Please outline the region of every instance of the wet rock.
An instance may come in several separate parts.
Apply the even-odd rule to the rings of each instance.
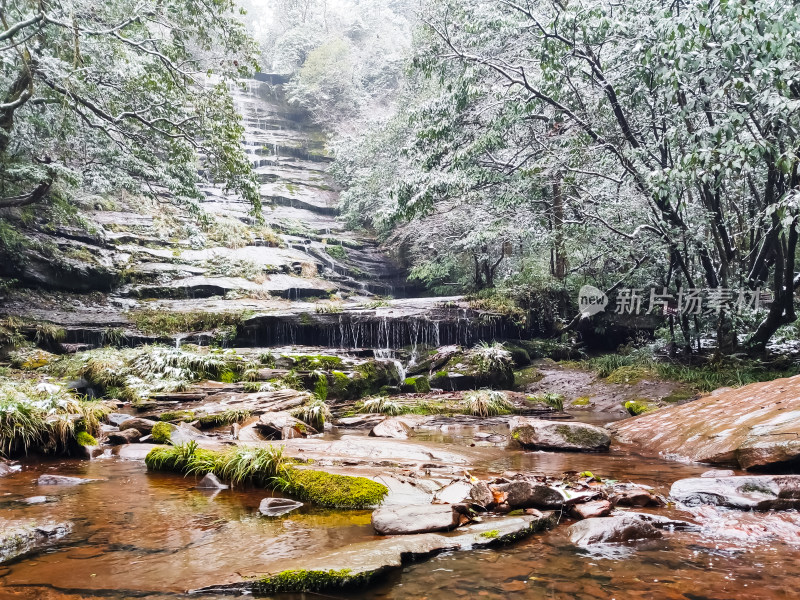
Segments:
[[[7,521],[0,518],[0,564],[43,550],[54,545],[72,530],[72,525],[68,523],[47,523],[33,524],[29,522]]]
[[[717,469],[714,469],[703,472],[699,477],[705,478],[728,477],[735,476],[735,472],[732,470]]]
[[[303,503],[294,500],[283,498],[274,498],[264,498],[259,505],[259,511],[262,515],[269,516],[280,516],[293,511],[303,506]]]
[[[78,450],[78,457],[91,460],[100,456],[104,455],[104,449],[97,445],[93,445],[91,446],[81,446]]]
[[[742,476],[707,478],[689,478],[676,481],[671,487],[670,496],[677,501],[688,506],[707,504],[745,510],[784,510],[800,508],[800,475],[766,475],[762,476]]]
[[[337,426],[345,428],[371,428],[387,418],[383,415],[379,414],[364,414],[351,417],[340,418],[336,422]]]
[[[177,426],[170,424],[171,433],[170,434],[170,440],[172,444],[177,445],[185,444],[190,441],[197,441],[209,439],[203,432],[187,423],[181,423]]]
[[[552,514],[536,516],[522,516],[487,519],[483,522],[470,524],[450,533],[428,533],[379,539],[353,544],[324,553],[308,553],[303,558],[292,557],[272,565],[270,574],[258,580],[247,580],[237,583],[219,585],[192,591],[198,594],[225,593],[250,593],[256,595],[271,595],[277,591],[292,592],[312,591],[317,592],[336,591],[353,584],[363,586],[385,576],[387,571],[400,569],[411,561],[426,559],[442,552],[475,550],[523,538],[536,532],[553,526],[555,522]],[[303,571],[310,576],[306,578],[278,577],[285,571]],[[343,573],[339,576],[331,577],[331,572]]]
[[[118,425],[121,432],[129,429],[135,429],[144,435],[149,435],[157,422],[152,420],[139,417],[129,417],[123,421]]]
[[[46,496],[40,495],[42,496],[35,496],[29,497],[24,499],[23,502],[30,505],[43,504],[52,501]]]
[[[455,504],[463,502],[470,495],[472,488],[471,484],[463,480],[458,480],[450,483],[435,492],[433,502],[439,504]]]
[[[639,452],[719,465],[737,465],[745,469],[759,468],[786,463],[800,458],[800,438],[797,434],[797,422],[800,417],[800,375],[768,382],[751,384],[740,388],[721,391],[688,403],[659,410],[656,414],[644,415],[616,423],[611,428],[623,442],[634,444]]]
[[[118,431],[109,433],[106,439],[110,445],[119,445],[139,442],[142,437],[142,433],[136,428],[132,428],[122,431]]]
[[[609,499],[614,506],[638,507],[655,506],[662,506],[666,503],[660,497],[650,490],[641,485],[629,484],[616,484],[612,489]]]
[[[393,506],[379,508],[373,511],[371,521],[373,527],[378,534],[385,535],[411,534],[452,530],[460,524],[459,513],[452,504],[425,504],[423,505]]]
[[[398,439],[406,439],[411,435],[413,435],[411,428],[401,420],[397,418],[387,418],[379,423],[371,430],[369,435],[375,437],[382,437]]]
[[[21,467],[16,463],[5,459],[0,458],[0,477],[6,476],[16,471],[20,470]]]
[[[579,518],[584,519],[603,517],[607,516],[611,513],[612,505],[608,500],[595,500],[580,504],[577,504],[572,507],[572,513]]]
[[[46,474],[40,476],[37,481],[37,484],[41,486],[49,485],[72,486],[84,484],[96,481],[96,479],[85,478]]]
[[[526,508],[559,508],[564,505],[565,497],[559,490],[546,485],[523,480],[509,482],[490,486],[493,490],[505,494],[505,501],[511,509]]]
[[[578,522],[569,527],[568,532],[570,541],[579,546],[585,547],[597,544],[614,543],[620,543],[638,540],[659,538],[663,536],[662,532],[651,524],[635,515],[623,514],[617,514],[608,517],[588,518]]]
[[[513,432],[511,437],[526,449],[582,451],[603,451],[608,450],[611,440],[609,433],[605,429],[584,423],[549,421],[516,417],[509,422]]]
[[[284,439],[303,438],[318,433],[315,429],[286,412],[269,412],[261,415],[258,422],[253,425],[256,431],[266,439]]]
[[[485,508],[489,508],[494,502],[494,497],[487,483],[482,481],[480,481],[473,485],[470,490],[469,497],[473,502]]]
[[[198,489],[221,490],[227,489],[230,487],[223,483],[212,473],[207,473],[198,483],[195,487]]]

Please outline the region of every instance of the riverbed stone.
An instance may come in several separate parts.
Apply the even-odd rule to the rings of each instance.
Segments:
[[[111,413],[107,416],[109,423],[115,426],[118,426],[130,419],[133,418],[132,415],[123,413]]]
[[[549,486],[524,480],[508,482],[491,486],[494,490],[505,494],[505,502],[511,509],[528,508],[559,508],[563,506],[565,501],[564,495],[558,490]]]
[[[238,583],[218,585],[192,591],[197,594],[226,593],[252,593],[256,595],[271,595],[278,591],[289,592],[315,592],[338,591],[350,585],[367,585],[384,576],[389,571],[399,569],[410,562],[427,559],[440,553],[473,550],[500,545],[521,539],[541,530],[554,526],[556,520],[551,512],[543,515],[528,515],[487,518],[483,522],[469,524],[450,532],[424,533],[413,535],[396,536],[351,544],[345,547],[319,554],[309,553],[303,558],[293,557],[279,560],[268,566],[269,572],[262,577],[242,581]],[[303,571],[310,577],[296,578],[281,577],[281,573]]]
[[[66,486],[75,486],[97,481],[96,479],[47,474],[43,474],[37,479],[37,484],[41,486],[51,485]]]
[[[72,524],[67,522],[58,523],[54,522],[32,523],[28,521],[23,522],[0,519],[0,564],[52,547],[72,531]]]
[[[511,437],[526,449],[549,450],[586,451],[607,451],[610,445],[611,438],[607,430],[603,428],[583,423],[540,420],[517,417],[509,421],[512,432]]]
[[[207,473],[198,483],[195,487],[198,489],[215,490],[221,490],[228,489],[229,486],[220,481],[218,477],[212,473]]]
[[[306,437],[318,433],[314,428],[286,412],[278,411],[280,412],[270,412],[262,414],[259,419],[253,426],[265,439],[277,439],[281,440]]]
[[[610,493],[609,499],[614,506],[636,507],[657,506],[662,506],[666,503],[652,490],[637,484],[618,483],[613,486]]]
[[[482,481],[480,481],[471,486],[469,497],[471,501],[487,509],[494,504],[494,497],[487,483]]]
[[[139,417],[130,417],[118,425],[121,432],[130,429],[136,429],[143,435],[149,435],[152,431],[153,427],[159,422],[156,421]]]
[[[452,504],[425,504],[423,505],[391,506],[379,508],[373,511],[371,521],[373,527],[378,534],[387,535],[412,534],[451,530],[459,525],[459,513]]]
[[[592,546],[596,544],[621,543],[646,539],[656,539],[662,537],[663,533],[651,524],[635,515],[623,514],[617,514],[607,517],[598,517],[588,518],[578,522],[569,527],[568,532],[571,542],[582,547]]]
[[[457,504],[462,502],[469,497],[473,486],[468,482],[464,480],[458,480],[450,483],[436,491],[434,494],[433,502],[439,504]]]
[[[411,428],[404,422],[397,418],[387,418],[374,426],[369,435],[375,437],[382,437],[398,439],[406,439],[413,434]]]
[[[271,497],[262,499],[259,506],[259,511],[262,515],[269,516],[280,516],[293,511],[303,506],[303,503],[291,499]]]
[[[777,510],[800,509],[800,475],[764,475],[760,476],[742,476],[707,478],[689,478],[676,481],[671,487],[670,496],[676,501],[689,506],[707,504],[745,510]]]
[[[739,388],[722,390],[685,404],[664,408],[655,413],[624,420],[610,426],[621,441],[633,444],[638,452],[648,455],[659,455],[669,458],[695,461],[717,465],[738,466],[745,469],[761,469],[773,466],[787,465],[800,457],[800,375],[767,382],[750,384]]]
[[[121,431],[110,432],[106,438],[109,444],[114,445],[119,445],[139,442],[139,440],[143,437],[141,432],[135,428],[131,428]]]
[[[604,517],[608,516],[611,512],[612,508],[611,502],[607,500],[594,500],[588,502],[572,505],[572,513],[579,518],[584,519]]]

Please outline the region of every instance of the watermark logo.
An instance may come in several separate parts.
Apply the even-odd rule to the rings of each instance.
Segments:
[[[615,302],[612,307],[615,314],[642,315],[658,314],[665,315],[719,315],[724,310],[732,313],[757,312],[772,301],[770,295],[759,288],[754,290],[727,288],[683,288],[672,294],[664,287],[660,288],[652,287],[647,291],[643,288],[620,288],[615,295]],[[609,303],[609,299],[605,293],[592,285],[584,285],[579,292],[578,304],[581,317],[586,318],[605,311]]]
[[[608,298],[604,292],[593,286],[589,285],[583,285],[579,292],[579,310],[582,318],[586,318],[604,311],[608,303]]]

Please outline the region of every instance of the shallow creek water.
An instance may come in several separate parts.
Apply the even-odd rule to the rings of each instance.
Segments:
[[[194,489],[195,479],[147,472],[143,462],[108,456],[90,461],[62,460],[25,462],[22,471],[0,480],[0,509],[6,518],[69,521],[75,526],[65,544],[50,552],[0,567],[0,599],[45,600],[156,598],[205,598],[186,594],[187,590],[263,573],[274,560],[298,558],[374,538],[369,511],[339,511],[307,508],[277,519],[258,517],[258,503],[268,494],[261,490],[234,489],[214,493]],[[566,522],[555,529],[506,548],[446,554],[388,575],[379,585],[362,592],[343,594],[347,598],[427,599],[478,598],[608,599],[647,598],[723,599],[734,598],[797,598],[800,585],[800,547],[783,542],[742,537],[721,538],[695,532],[675,532],[663,538],[596,554],[578,550],[566,539]],[[616,447],[608,454],[541,453],[509,450],[497,445],[485,445],[473,472],[480,475],[498,474],[506,470],[532,471],[550,475],[587,470],[603,477],[652,485],[664,494],[675,479],[699,475],[707,467],[643,458]],[[469,428],[453,432],[419,433],[413,441],[439,447],[467,446],[475,442]],[[34,480],[44,472],[95,478],[99,481],[76,487],[39,487]],[[47,494],[47,503],[27,505],[20,500]],[[673,508],[663,512],[679,518],[692,517]],[[309,594],[293,598],[333,597],[329,595]]]

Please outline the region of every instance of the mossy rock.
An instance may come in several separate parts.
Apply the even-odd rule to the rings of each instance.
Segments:
[[[404,380],[400,390],[405,393],[426,393],[430,392],[431,388],[430,382],[427,377],[421,375],[419,376],[409,377]]]
[[[543,379],[544,375],[537,367],[532,366],[515,372],[514,377],[514,385],[518,388],[522,388],[528,385],[539,382]]]
[[[567,360],[579,360],[585,358],[584,354],[572,345],[555,340],[545,339],[535,339],[533,340],[513,340],[513,344],[525,350],[531,359],[536,359],[549,358],[556,361]],[[509,343],[506,343],[507,348]]]
[[[518,368],[522,368],[531,364],[531,358],[527,350],[518,345],[509,343],[505,343],[504,346],[507,351],[510,352],[514,366]]]
[[[590,397],[588,396],[581,396],[583,397],[579,397],[572,401],[572,406],[586,406],[590,405]]]
[[[76,434],[75,439],[77,443],[81,446],[85,447],[90,446],[97,446],[98,442],[92,435],[85,431],[81,431]]]
[[[195,419],[195,415],[194,411],[188,410],[181,410],[177,411],[170,411],[159,414],[159,420],[164,422],[173,421],[191,421]]]
[[[637,416],[655,410],[656,407],[648,403],[647,400],[639,399],[641,400],[629,400],[624,403],[624,407],[630,415]]]
[[[364,509],[379,505],[388,493],[388,488],[384,485],[367,478],[327,473],[323,471],[309,470],[293,470],[290,475],[291,484],[290,491],[301,499],[310,501],[317,505],[332,508],[351,508]]]
[[[695,390],[683,388],[679,388],[674,390],[669,394],[660,399],[664,402],[669,403],[675,403],[684,401],[692,399],[698,396],[698,394]]]
[[[653,379],[657,378],[651,370],[644,367],[636,366],[622,366],[611,372],[606,379],[606,382],[618,384],[635,384],[644,379]]]
[[[295,368],[301,370],[324,370],[341,369],[343,365],[343,361],[342,357],[323,355],[298,355],[290,357],[293,359]]]
[[[170,442],[173,426],[166,422],[162,421],[153,426],[151,434],[153,442],[159,444],[166,444]]]
[[[273,575],[268,575],[260,578],[253,585],[253,593],[258,595],[285,593],[320,592],[364,586],[372,580],[375,574],[369,571],[354,573],[349,569],[339,570],[286,570]]]

